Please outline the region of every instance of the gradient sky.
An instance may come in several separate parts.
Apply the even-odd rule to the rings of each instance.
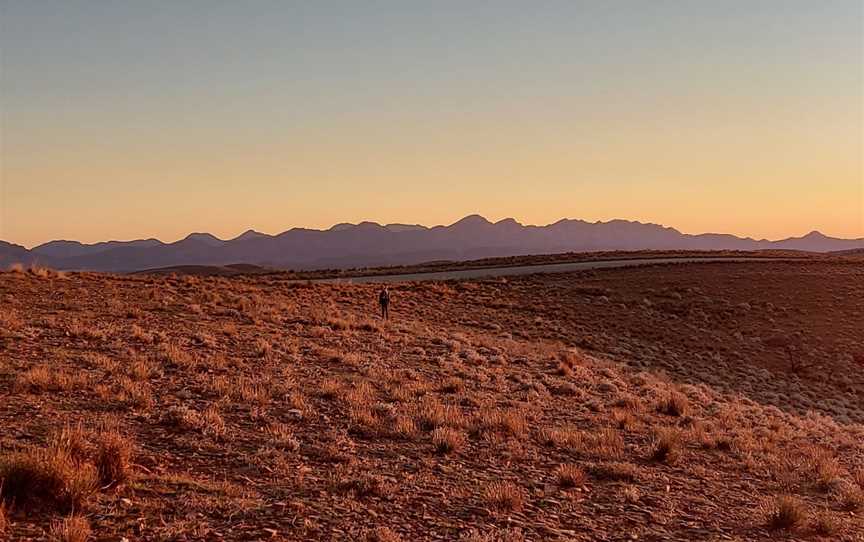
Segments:
[[[545,224],[563,217],[603,220],[621,218],[662,223],[693,234],[712,230],[774,239],[818,230],[837,236],[864,236],[864,6],[861,0],[691,1],[687,0],[449,1],[145,1],[141,2],[0,0],[0,238],[28,246],[58,238],[92,241],[155,237],[171,242],[193,231],[208,231],[227,239],[251,228],[274,234],[295,226],[326,227],[342,221],[449,223],[475,211],[493,220],[511,216],[525,223]]]

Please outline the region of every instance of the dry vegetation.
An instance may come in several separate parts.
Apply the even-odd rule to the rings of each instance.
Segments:
[[[864,529],[864,313],[864,266],[852,261],[661,266],[471,282],[395,284],[392,322],[376,320],[374,285],[295,283],[279,275],[244,277],[128,277],[18,270],[0,276],[0,538],[67,540],[511,540],[860,540]]]

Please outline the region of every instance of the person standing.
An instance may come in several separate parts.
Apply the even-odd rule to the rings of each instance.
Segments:
[[[379,303],[381,310],[381,316],[383,320],[389,320],[389,312],[390,296],[388,288],[385,285],[380,292],[378,297]]]

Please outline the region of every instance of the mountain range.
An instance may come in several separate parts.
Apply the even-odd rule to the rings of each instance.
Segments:
[[[442,260],[468,260],[488,257],[616,250],[750,250],[773,249],[830,252],[864,249],[864,238],[852,239],[831,238],[815,231],[803,236],[774,241],[743,238],[728,234],[685,234],[673,228],[653,224],[622,220],[600,222],[566,219],[544,226],[523,225],[510,218],[493,223],[478,215],[470,215],[451,225],[430,227],[402,224],[382,225],[372,222],[338,224],[327,230],[295,228],[276,235],[269,235],[250,230],[231,240],[222,240],[209,233],[192,233],[180,241],[164,243],[156,239],[104,242],[91,244],[62,240],[49,242],[30,249],[0,240],[0,267],[16,263],[44,265],[58,269],[126,272],[181,265],[224,265],[242,263],[288,269],[315,269],[414,264]]]

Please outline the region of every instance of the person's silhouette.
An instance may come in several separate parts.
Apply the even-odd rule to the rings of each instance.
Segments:
[[[380,292],[378,297],[379,303],[381,310],[381,315],[382,319],[387,320],[389,319],[389,312],[390,296],[388,288],[385,285]]]

